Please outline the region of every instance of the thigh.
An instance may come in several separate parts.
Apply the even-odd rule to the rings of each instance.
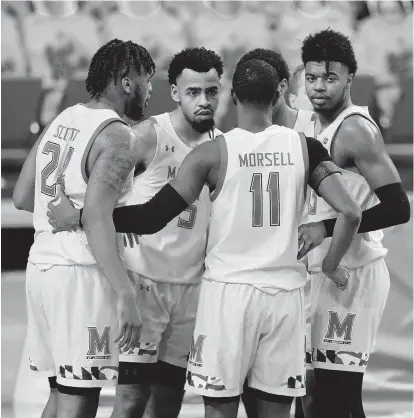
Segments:
[[[201,287],[195,329],[191,344],[187,373],[187,382],[186,389],[207,397],[229,397],[241,395],[244,381],[260,335],[263,301],[254,297],[255,290],[252,286],[232,284],[203,280]],[[256,309],[249,309],[249,305],[254,305]]]
[[[130,349],[127,353],[120,353],[120,362],[137,363],[156,363],[159,357],[159,346],[162,335],[170,321],[170,312],[169,293],[168,284],[156,282],[152,280],[139,275],[136,273],[129,271],[129,275],[136,290],[136,295],[142,319],[142,329],[138,346]]]
[[[269,394],[291,397],[303,396],[305,392],[305,325],[303,288],[287,292],[280,292],[275,295],[266,295],[266,321],[263,328],[255,359],[250,373],[249,386]]]
[[[342,291],[321,273],[313,275],[312,292],[312,359],[314,367],[327,369],[360,372],[365,371],[376,333],[382,316],[389,290],[389,275],[383,259],[380,259],[360,268],[351,270],[348,288]]]
[[[49,377],[56,376],[56,371],[51,348],[51,339],[50,330],[47,317],[43,306],[42,289],[44,285],[44,273],[34,265],[29,262],[27,266],[26,275],[26,296],[28,323],[27,330],[30,370],[36,372],[41,372]]]
[[[195,325],[199,297],[200,283],[198,284],[183,285],[181,284],[170,284],[171,292],[173,299],[173,307],[171,311],[170,320],[162,336],[159,349],[159,359],[167,363],[183,368],[187,368],[187,361]]]
[[[99,387],[115,384],[118,374],[118,349],[113,341],[118,331],[118,324],[116,312],[116,296],[106,277],[101,273],[97,266],[56,266],[45,272],[45,284],[42,295],[46,314],[51,332],[51,342],[53,357],[58,371],[57,380],[59,384],[68,386],[81,387]]]

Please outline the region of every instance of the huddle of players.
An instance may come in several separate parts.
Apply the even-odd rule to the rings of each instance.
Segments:
[[[306,376],[314,380],[313,396],[304,396],[305,416],[331,417],[334,404],[336,417],[363,417],[361,394],[363,374],[388,293],[389,281],[379,229],[409,221],[410,211],[408,200],[394,165],[386,154],[379,130],[365,109],[351,104],[350,87],[357,68],[353,50],[346,36],[328,29],[305,39],[302,52],[306,75],[306,88],[316,113],[291,110],[283,99],[288,79],[280,80],[280,70],[287,67],[279,54],[258,48],[242,57],[233,76],[232,101],[237,107],[239,127],[223,135],[214,126],[214,113],[217,107],[223,63],[215,53],[199,47],[182,51],[173,58],[169,70],[172,99],[178,103],[175,111],[139,122],[151,91],[150,80],[156,68],[146,50],[137,44],[115,40],[102,47],[93,57],[86,83],[92,102],[67,108],[44,130],[24,165],[13,195],[17,208],[34,211],[35,241],[30,253],[27,274],[28,331],[32,370],[48,371],[51,391],[43,416],[92,417],[96,414],[100,388],[113,379],[118,381],[113,417],[142,416],[151,395],[151,414],[155,417],[178,417],[185,388],[204,396],[205,417],[236,417],[244,380],[257,403],[259,417],[288,417],[293,397],[305,395],[304,356],[304,307],[305,265],[297,260],[306,254],[312,285],[312,335],[307,358],[316,368]],[[304,213],[307,223],[298,228]]]

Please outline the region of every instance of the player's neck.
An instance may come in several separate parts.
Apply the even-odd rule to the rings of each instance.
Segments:
[[[350,96],[344,100],[344,101],[340,102],[337,106],[332,109],[327,110],[315,109],[315,111],[319,119],[321,127],[321,132],[328,126],[336,120],[336,119],[344,110],[353,105]]]
[[[204,137],[206,133],[201,133],[196,131],[191,125],[180,110],[179,107],[173,111],[169,113],[172,125],[179,139],[186,145],[191,148],[192,148]]]
[[[266,129],[273,124],[272,121],[272,109],[268,109],[267,111],[263,111],[263,109],[258,109],[250,107],[249,108],[245,108],[240,105],[237,106],[238,128],[254,133],[260,132]]]
[[[286,127],[292,129],[294,128],[297,119],[298,111],[288,106],[284,100],[280,100],[282,101],[276,105],[273,110],[273,123],[277,125]]]
[[[88,107],[96,109],[107,109],[115,111],[121,118],[124,116],[124,106],[122,102],[114,98],[112,98],[108,96],[102,97],[102,96],[98,98],[93,98],[87,105]]]

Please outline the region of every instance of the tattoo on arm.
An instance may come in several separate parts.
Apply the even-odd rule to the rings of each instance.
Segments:
[[[134,159],[125,155],[120,154],[116,152],[108,152],[103,156],[102,161],[101,169],[97,173],[96,182],[105,184],[110,187],[116,191],[121,192],[124,185],[130,173],[134,167]]]
[[[96,163],[95,171],[94,182],[106,185],[115,191],[120,193],[129,175],[134,168],[138,158],[137,142],[133,135],[128,132],[126,134],[124,125],[122,126],[123,132],[120,132],[120,126],[116,129],[112,129],[105,133],[104,142],[104,148]]]

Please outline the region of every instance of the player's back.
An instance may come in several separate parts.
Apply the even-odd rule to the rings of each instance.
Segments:
[[[379,230],[356,235],[349,249],[341,261],[341,265],[350,268],[356,268],[367,264],[386,255],[387,251],[382,245],[383,231]],[[347,167],[341,171],[343,179],[347,184],[352,195],[362,210],[369,209],[380,202],[366,180],[355,167]],[[332,144],[339,129],[342,123],[346,118],[357,115],[369,121],[378,129],[378,127],[369,114],[367,108],[353,105],[346,109],[326,128],[317,137],[331,155]],[[307,222],[316,222],[324,219],[328,219],[337,217],[337,213],[333,210],[331,206],[313,192],[310,199],[308,210],[308,217]],[[308,254],[309,271],[320,271],[323,260],[328,251],[331,240],[331,238],[327,238],[323,243]]]
[[[305,266],[297,260],[298,246],[298,228],[304,205],[307,170],[302,143],[299,134],[290,129],[274,125],[261,132],[253,133],[237,128],[223,135],[219,140],[221,147],[222,161],[218,183],[211,197],[213,202],[207,251],[205,278],[213,280],[234,283],[245,283],[272,288],[290,290],[304,286],[306,279]]]
[[[36,170],[34,208],[33,220],[35,231],[35,240],[30,252],[29,261],[37,265],[55,265],[92,264],[96,263],[89,248],[85,234],[82,230],[52,234],[52,226],[48,223],[47,210],[47,205],[56,195],[56,184],[59,177],[64,179],[65,192],[77,208],[83,207],[87,186],[87,158],[96,138],[106,126],[113,122],[120,122],[125,123],[116,112],[108,109],[93,109],[81,104],[77,104],[66,109],[55,118],[42,134],[39,144],[36,157]],[[132,179],[132,174],[126,184],[118,206],[126,200],[125,196],[131,187]]]

